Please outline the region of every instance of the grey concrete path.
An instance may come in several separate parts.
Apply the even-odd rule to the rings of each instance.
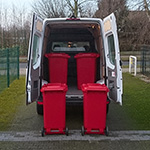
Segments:
[[[32,142],[34,141],[24,142],[0,142],[0,150],[149,150],[150,148],[150,142],[148,141],[123,141],[125,140],[119,141],[110,141],[104,140],[106,141],[40,141]]]
[[[24,141],[28,142],[31,141],[102,141],[106,140],[113,141],[120,141],[124,140],[129,141],[150,141],[150,131],[111,131],[109,134],[109,136],[101,135],[86,135],[82,136],[80,130],[73,130],[69,131],[69,136],[63,135],[46,135],[43,137],[41,136],[41,132],[36,131],[32,131],[16,132],[14,131],[0,132],[0,141],[9,141],[13,142],[15,141],[19,142]]]

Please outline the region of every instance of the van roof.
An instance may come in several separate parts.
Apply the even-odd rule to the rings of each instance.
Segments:
[[[67,21],[68,23],[68,21],[73,22],[86,22],[93,23],[97,23],[101,24],[102,20],[103,19],[97,18],[78,18],[74,19],[70,18],[45,18],[44,20],[44,24],[46,24],[52,22],[63,22]]]

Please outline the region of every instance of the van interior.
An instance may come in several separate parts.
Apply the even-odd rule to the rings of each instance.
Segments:
[[[66,100],[68,103],[71,102],[78,102],[82,102],[83,96],[82,90],[78,90],[77,85],[77,65],[76,60],[74,56],[79,53],[96,53],[100,54],[100,58],[97,58],[96,80],[95,82],[102,80],[105,76],[105,70],[104,55],[102,50],[103,48],[103,44],[102,40],[100,23],[92,21],[71,20],[67,20],[65,21],[58,21],[53,22],[53,21],[49,22],[47,21],[46,27],[44,33],[44,40],[42,54],[42,58],[41,62],[42,62],[41,74],[42,78],[48,82],[50,82],[49,79],[49,69],[48,64],[49,66],[48,60],[45,56],[45,54],[54,53],[65,53],[69,55],[70,57],[68,60],[68,72],[67,79],[68,91],[66,95]]]

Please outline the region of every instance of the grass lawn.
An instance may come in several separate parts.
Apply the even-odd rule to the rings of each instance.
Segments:
[[[0,93],[0,130],[3,131],[1,130],[6,130],[13,119],[18,107],[20,105],[24,102],[26,102],[22,100],[25,98],[25,77],[20,77],[20,79],[19,80],[15,80],[10,86],[10,87],[5,89],[4,91]]]
[[[6,75],[4,76],[5,75],[0,75],[0,94],[2,90],[3,91],[6,87],[7,89],[7,76]]]
[[[126,110],[129,116],[135,123],[135,130],[150,130],[150,83],[145,83],[147,82],[142,81],[136,77],[134,77],[126,73],[124,75],[123,73],[124,87],[123,105],[123,106]]]

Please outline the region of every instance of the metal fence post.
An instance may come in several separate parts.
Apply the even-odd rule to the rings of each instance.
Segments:
[[[20,75],[19,72],[19,47],[17,47],[17,78],[18,80]]]
[[[144,57],[145,53],[144,55],[144,49],[142,47],[142,59],[141,63],[142,61],[141,67],[142,65],[142,74],[144,74]]]
[[[10,68],[9,63],[9,49],[6,49],[7,57],[7,87],[9,87],[10,83],[10,77],[9,74],[10,76],[9,71]]]

